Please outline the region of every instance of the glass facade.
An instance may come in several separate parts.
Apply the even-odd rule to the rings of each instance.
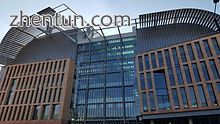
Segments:
[[[121,120],[135,118],[136,114],[135,107],[135,100],[134,95],[136,91],[134,87],[135,87],[134,57],[135,55],[134,49],[135,45],[135,37],[128,37],[120,39],[114,39],[110,40],[84,44],[79,44],[77,51],[77,76],[76,80],[77,84],[76,91],[77,92],[75,105],[78,116],[78,121],[91,121],[95,119],[101,121],[105,121],[106,119],[117,120]],[[144,65],[143,60],[147,59],[139,56],[138,60],[139,64],[138,64],[140,71],[144,71]],[[145,89],[146,87],[143,73],[139,77],[141,81],[141,89]]]

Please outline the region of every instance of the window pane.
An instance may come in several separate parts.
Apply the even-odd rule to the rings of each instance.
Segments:
[[[213,56],[212,55],[208,41],[209,40],[203,40],[203,42],[207,56],[209,57]]]
[[[141,72],[140,77],[141,89],[141,90],[145,90],[146,89],[145,84],[144,74],[142,73]]]
[[[148,55],[143,56],[145,57],[145,60],[146,70],[149,70],[150,68],[149,59]]]
[[[151,111],[155,111],[156,110],[155,106],[155,102],[154,99],[155,101],[153,92],[149,92],[149,96],[150,104]]]
[[[204,92],[202,85],[199,85],[198,88],[200,98],[202,105],[203,106],[207,106],[207,104]]]
[[[104,100],[104,89],[91,89],[89,90],[88,99],[88,103],[102,103]]]
[[[190,58],[191,61],[195,60],[194,54],[192,48],[191,44],[188,44],[187,47]]]
[[[60,112],[61,106],[57,104],[58,105],[53,105],[52,112],[52,119],[59,119],[60,117]]]
[[[173,58],[175,66],[178,66],[179,64],[178,56],[177,53],[176,48],[172,48],[172,50]]]
[[[90,77],[89,84],[89,88],[95,88],[104,87],[105,78],[104,75],[91,75]],[[118,79],[121,79],[117,77],[121,75],[117,73],[115,74],[107,74],[106,77],[106,84],[107,82],[109,85],[109,81],[112,85],[113,84],[117,83],[120,84],[120,80],[119,82]]]
[[[184,108],[188,108],[188,103],[186,93],[185,88],[180,88],[181,95]]]
[[[177,75],[176,73],[177,76],[179,85],[183,84],[183,80],[181,70],[179,66],[176,66],[176,71]]]
[[[170,103],[168,94],[166,81],[165,77],[165,73],[164,70],[159,70],[161,71],[155,71],[154,74],[155,83],[156,91],[157,98],[158,102],[158,106],[160,110],[166,110],[170,109]]]
[[[156,60],[155,53],[151,53],[151,60],[153,68],[156,68],[157,66]]]
[[[198,71],[197,64],[195,63],[193,64],[192,65],[193,71],[196,82],[200,82],[201,81],[200,76]]]
[[[126,116],[127,118],[136,117],[135,108],[135,103],[125,103],[126,112]]]
[[[203,57],[202,50],[201,52],[201,47],[198,41],[197,43],[196,41],[195,45],[197,53],[199,59],[202,59]]]
[[[209,62],[213,75],[215,79],[219,79],[219,74],[216,66],[214,60],[210,60]]]
[[[213,105],[217,105],[217,102],[215,94],[213,88],[212,84],[207,84],[207,88],[208,90],[209,96]]]
[[[125,87],[125,101],[134,101],[134,98],[133,87]]]
[[[49,105],[45,105],[44,107],[43,105],[42,118],[44,120],[48,120],[49,118],[49,110],[50,106]]]
[[[172,93],[174,102],[175,108],[179,108],[180,107],[179,104],[179,100],[178,96],[177,91],[176,89],[172,89]]]
[[[169,51],[167,50],[165,50],[165,54],[166,62],[168,68],[172,68],[170,57]]]
[[[158,53],[158,55],[159,67],[163,67],[164,66],[162,53],[160,50]]]
[[[206,81],[211,79],[210,78],[210,77],[208,73],[207,67],[205,62],[201,62],[200,65],[201,63],[202,72],[203,70],[203,75]]]
[[[220,47],[216,38],[212,38],[212,40],[213,46],[217,55],[220,55]]]
[[[106,74],[106,86],[108,87],[117,86],[121,86],[122,84],[122,73],[109,73],[111,74]],[[101,82],[99,83],[103,85],[100,86],[104,86],[104,81],[105,83],[104,75],[102,80],[101,76],[100,79],[98,76],[96,79],[97,81],[95,82]]]
[[[190,98],[192,106],[193,107],[197,107],[197,105],[198,107],[197,102],[194,89],[193,87],[189,87]]]
[[[154,75],[155,85],[156,89],[160,89],[167,88],[167,86],[165,76],[164,70],[159,70],[161,71],[154,71]]]
[[[218,82],[216,83],[218,92],[220,93],[220,82]]]
[[[182,61],[182,62],[186,62],[186,57],[185,53],[184,48],[183,46],[180,46],[179,49]]]
[[[88,105],[87,108],[87,118],[102,118],[103,116],[103,104],[90,104],[92,105]]]
[[[148,89],[152,89],[153,87],[152,82],[151,73],[149,72],[148,71],[146,75],[147,77],[147,81]]]
[[[79,90],[77,96],[77,104],[85,104],[86,98],[86,90]]]
[[[32,112],[33,116],[32,114],[32,120],[37,120],[39,118],[40,110],[40,106],[34,106],[33,109],[33,114]]]
[[[188,83],[192,83],[192,81],[189,69],[188,65],[184,65],[184,69],[187,82]]]
[[[145,92],[143,93],[142,94],[142,99],[143,111],[146,112],[147,112],[148,108],[147,101],[147,96]]]
[[[176,85],[175,82],[174,76],[172,68],[168,68],[168,71],[170,83],[171,86],[175,86]]]
[[[110,104],[106,104],[106,118],[119,118],[123,117],[123,112],[124,114],[123,108],[123,104],[121,103],[108,103]]]
[[[106,91],[106,102],[121,102],[123,99],[123,89],[121,88],[107,88]],[[102,94],[104,94],[103,92]]]
[[[143,71],[143,65],[142,56],[139,56],[138,59],[139,67],[139,71]]]

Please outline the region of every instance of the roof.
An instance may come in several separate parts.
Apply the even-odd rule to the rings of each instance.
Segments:
[[[214,13],[209,11],[198,9],[193,9],[189,8],[187,9],[181,9],[171,10],[153,13],[145,14],[141,15],[140,14],[138,19],[136,19],[138,29],[139,28],[145,28],[149,27],[165,25],[176,24],[182,24],[180,23],[187,24],[194,24],[198,25],[212,29],[216,31],[218,30],[217,26],[214,22],[214,18],[216,18],[217,19],[219,24],[220,24],[220,15]]]
[[[217,30],[216,26],[213,22],[215,16],[219,21],[218,21],[220,24],[220,15],[215,14],[211,12],[205,10],[195,9],[178,9],[176,10],[172,10],[160,12],[152,13],[148,14],[140,15],[139,19],[139,23],[138,23],[140,28],[146,27],[150,27],[163,25],[167,25],[177,23],[182,23],[197,24],[201,26],[211,28],[209,29]],[[0,64],[6,65],[13,61],[22,48],[25,46],[35,38],[39,37],[40,35],[45,33],[44,30],[32,26],[30,27],[26,27],[20,28],[12,27],[7,33],[3,39],[0,45]]]

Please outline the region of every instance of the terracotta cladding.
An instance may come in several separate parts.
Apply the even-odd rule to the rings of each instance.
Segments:
[[[54,60],[23,64],[13,65],[7,66],[5,71],[5,75],[0,85],[0,123],[45,123],[53,122],[54,123],[60,123],[64,121],[69,119],[71,96],[72,92],[72,88],[74,84],[73,76],[74,74],[74,70],[75,66],[73,61],[69,59],[63,59],[61,60]],[[53,108],[56,104],[60,106],[59,115],[55,120],[53,117]],[[34,107],[39,106],[39,113],[37,114],[37,118],[33,119],[34,111]],[[43,117],[43,113],[45,110],[46,105],[49,109],[47,110],[48,114],[46,117]]]
[[[164,48],[159,49],[141,54],[137,55],[136,58],[137,75],[138,89],[140,95],[141,103],[140,108],[142,115],[153,114],[157,114],[188,111],[202,110],[219,109],[220,107],[220,47],[220,34],[216,34],[191,41],[190,41]],[[155,80],[154,73],[159,71],[163,71],[165,79],[169,102],[170,106],[165,109],[160,109],[160,105],[158,102],[158,98]],[[186,92],[186,99],[185,101],[181,92],[183,88]],[[195,99],[191,98],[193,97],[190,91],[192,89],[194,89]],[[155,103],[155,109],[152,109],[151,103]],[[176,90],[176,95],[173,94],[172,90]],[[182,77],[182,84],[180,82],[181,80],[178,79]],[[150,88],[150,83],[152,83],[152,88]],[[154,94],[150,97],[150,93]],[[170,70],[173,72],[170,74]],[[177,72],[177,67],[179,69]],[[197,70],[199,72],[194,72]],[[207,73],[204,71],[207,70]],[[203,91],[203,94],[200,93]],[[169,62],[170,64],[168,68]],[[190,70],[187,72],[185,71]],[[177,99],[173,98],[176,97]],[[148,57],[148,59],[145,58]]]

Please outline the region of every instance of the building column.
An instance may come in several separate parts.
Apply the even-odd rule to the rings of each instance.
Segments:
[[[187,119],[189,120],[189,124],[193,124],[192,118]]]
[[[152,120],[151,119],[150,124],[154,124],[154,120]]]

